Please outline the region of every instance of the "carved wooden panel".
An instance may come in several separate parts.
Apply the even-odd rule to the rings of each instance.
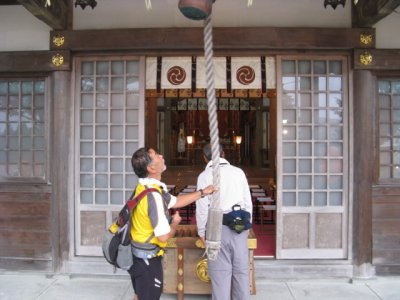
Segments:
[[[400,186],[377,186],[373,188],[373,200],[372,215],[373,213],[372,232],[373,245],[372,250],[372,261],[376,268],[378,275],[400,274],[400,269],[398,266],[400,263],[400,230]]]
[[[71,70],[71,56],[69,51],[59,51],[38,51],[4,52],[0,52],[0,72],[33,72],[56,71],[64,71]],[[62,63],[59,65],[53,64],[53,57],[56,64]]]
[[[0,263],[5,269],[9,268],[13,270],[22,269],[35,269],[50,270],[53,258],[52,252],[51,225],[51,193],[46,189],[38,188],[33,185],[25,185],[13,187],[9,186],[0,188]]]

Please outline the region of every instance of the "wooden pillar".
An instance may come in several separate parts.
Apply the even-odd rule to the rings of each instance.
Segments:
[[[69,157],[73,151],[71,145],[74,145],[73,134],[73,129],[71,125],[71,109],[73,106],[70,100],[71,73],[68,71],[54,71],[52,75],[50,84],[51,88],[50,94],[51,100],[51,120],[50,145],[51,155],[50,164],[52,185],[53,189],[52,206],[52,221],[51,231],[53,244],[54,266],[54,271],[59,272],[68,272],[67,268],[65,264],[69,259],[70,242],[68,238],[69,234],[69,215],[73,210],[69,209],[68,188],[73,185],[73,182],[68,182],[69,173],[73,171],[69,164]]]
[[[263,130],[263,118],[262,103],[262,99],[258,101],[260,103],[257,107],[256,115],[256,119],[255,140],[255,153],[254,151],[255,157],[255,163],[257,167],[262,167],[263,158],[262,157],[263,153],[262,152]]]
[[[171,163],[171,158],[172,154],[171,147],[171,128],[172,124],[171,123],[171,108],[170,110],[171,103],[170,99],[165,99],[165,105],[164,105],[166,108],[164,118],[164,141],[160,141],[164,143],[164,153],[163,153],[166,165],[170,165]]]
[[[372,265],[372,189],[374,165],[374,137],[375,109],[375,82],[371,72],[367,70],[356,70],[354,73],[354,114],[352,119],[354,131],[354,171],[353,194],[354,207],[353,214],[353,247],[354,273],[355,277],[369,278],[375,275],[375,271]]]
[[[268,97],[270,100],[270,137],[269,135],[270,141],[270,156],[269,160],[270,162],[270,166],[273,171],[274,176],[275,176],[274,180],[276,181],[276,164],[277,142],[277,98],[276,89],[268,93]]]
[[[177,258],[177,283],[178,281],[177,288],[177,300],[182,300],[184,299],[185,289],[185,284],[184,277],[185,279],[184,268],[184,249],[179,247],[177,249],[178,260]]]
[[[158,150],[157,147],[157,129],[158,131],[157,124],[157,98],[153,97],[147,97],[145,100],[145,110],[146,108],[145,115],[145,145],[149,147],[151,147]]]

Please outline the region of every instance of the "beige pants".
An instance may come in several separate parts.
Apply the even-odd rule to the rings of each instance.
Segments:
[[[208,260],[208,270],[212,285],[212,299],[217,300],[246,300],[250,299],[249,262],[249,256],[247,240],[248,238],[248,229],[239,234],[223,224],[221,235],[221,249],[216,260]]]

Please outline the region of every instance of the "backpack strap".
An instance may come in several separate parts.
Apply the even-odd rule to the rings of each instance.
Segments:
[[[135,197],[131,197],[127,202],[126,204],[130,212],[134,209],[142,198],[150,192],[160,192],[155,188],[145,188],[140,194]]]
[[[140,194],[133,198],[129,199],[127,203],[126,203],[130,212],[132,212],[142,198],[150,192],[157,192],[161,194],[161,193],[158,189],[154,188],[150,188],[146,186],[145,187],[145,188]],[[154,231],[150,237],[146,240],[144,244],[148,244],[150,240],[154,237]]]

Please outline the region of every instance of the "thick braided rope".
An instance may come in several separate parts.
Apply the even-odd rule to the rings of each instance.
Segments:
[[[206,70],[207,90],[208,108],[209,126],[210,130],[212,157],[213,179],[213,185],[218,188],[218,191],[213,194],[208,216],[207,226],[206,251],[208,259],[213,260],[217,258],[221,245],[222,215],[222,211],[220,208],[220,194],[219,190],[220,182],[220,177],[219,164],[220,160],[219,137],[215,89],[214,77],[213,54],[211,13],[205,21],[204,30],[204,45]]]

